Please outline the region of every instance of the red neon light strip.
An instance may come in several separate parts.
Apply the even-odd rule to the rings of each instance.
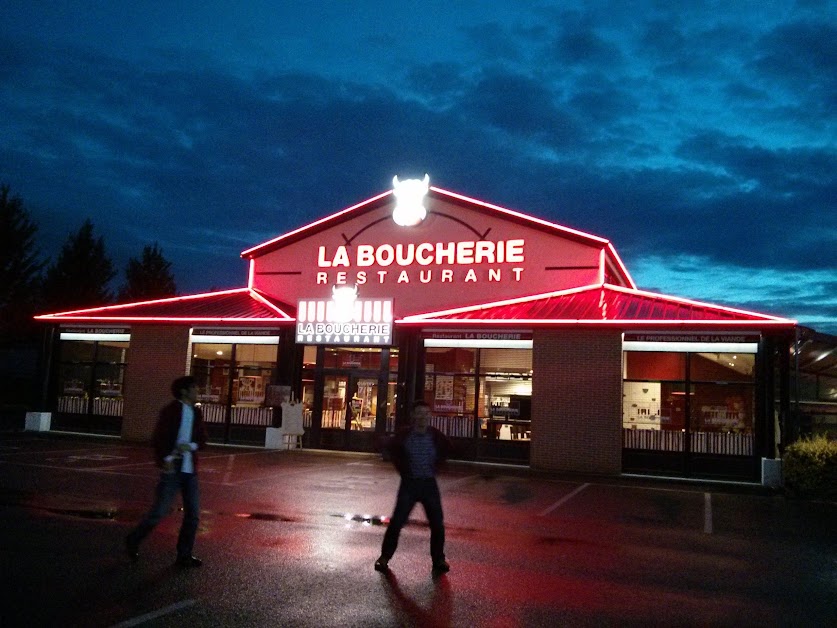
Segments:
[[[216,321],[244,323],[251,322],[268,322],[291,321],[295,319],[276,306],[259,293],[248,288],[240,288],[228,290],[137,302],[61,312],[35,316],[35,320],[63,320],[162,321],[176,321],[180,322],[189,321]],[[135,315],[113,316],[99,316],[95,314],[122,309],[132,309],[140,306],[198,300],[239,293],[247,293],[249,297],[258,302],[277,314],[278,318],[268,318],[264,317],[254,318],[179,316],[139,316]]]
[[[144,305],[174,302],[207,298],[220,295],[240,293],[248,291],[250,288],[237,288],[215,292],[164,298],[130,303],[126,304],[118,304],[85,309],[67,311],[35,316],[34,319],[45,319],[89,312],[97,312],[134,307]]]
[[[602,286],[604,284],[606,273],[606,257],[605,250],[604,248],[600,250],[599,261],[599,271],[598,276],[599,282]]]
[[[397,319],[395,324],[414,325],[431,323],[462,327],[480,327],[524,325],[540,326],[547,325],[582,326],[601,326],[638,328],[654,326],[688,328],[696,326],[721,328],[728,327],[749,327],[755,329],[766,327],[783,327],[792,328],[796,325],[796,321],[790,320],[678,320],[658,319],[637,320],[623,319],[527,319],[447,319],[427,318],[421,320],[409,319]]]
[[[664,302],[673,302],[713,310],[754,317],[758,317],[758,321],[713,321],[685,320],[684,323],[697,322],[720,324],[720,323],[748,323],[773,321],[782,324],[797,324],[794,320],[713,304],[666,295],[662,295],[633,288],[627,288],[610,284],[592,285],[512,299],[409,316],[397,320],[396,322],[406,324],[422,322],[460,322],[453,319],[441,319],[437,317],[473,312],[511,305],[515,305],[549,298],[565,296],[595,289],[606,289],[630,295],[641,296]],[[568,323],[576,319],[491,319],[485,323],[508,321],[532,322],[532,320],[541,322]],[[589,323],[611,322],[610,321],[583,321]],[[465,319],[461,322],[474,321],[476,319]],[[677,320],[668,320],[669,323],[677,323]]]
[[[226,322],[239,324],[260,323],[266,323],[275,324],[292,321],[295,319],[257,318],[213,317],[151,317],[129,316],[114,316],[110,317],[98,316],[65,315],[51,320],[70,321],[115,321],[126,322],[130,321],[137,322]]]
[[[550,222],[525,214],[452,192],[439,188],[431,186],[429,190],[464,201],[475,204],[519,218],[558,230],[566,233],[570,233],[603,244],[610,243],[607,239]]]
[[[635,288],[627,288],[610,284],[603,286],[609,289],[627,294],[634,294],[665,301],[673,301],[695,306],[730,312],[730,313],[761,317],[780,322],[788,322],[796,324],[795,320],[735,308],[668,295],[664,295],[650,292]]]
[[[426,317],[435,317],[489,309],[509,305],[514,305],[554,297],[558,297],[586,291],[591,289],[600,288],[603,284],[591,284],[585,286],[521,297],[471,306],[466,306],[421,314],[412,315],[396,321],[406,323],[422,321],[426,320]]]
[[[281,317],[290,321],[294,320],[292,317],[269,301],[257,291],[250,289],[250,296],[261,303],[277,313]]]
[[[622,273],[632,289],[637,289],[637,286],[629,272],[624,264],[621,259],[612,243],[608,242],[608,247]]]
[[[374,202],[394,192],[390,190],[324,218],[318,220],[268,241],[246,250],[241,253],[241,257],[252,255],[257,251],[311,228],[333,220],[347,213]]]

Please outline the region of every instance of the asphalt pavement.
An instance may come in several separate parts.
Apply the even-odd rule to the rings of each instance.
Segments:
[[[201,568],[183,570],[172,565],[181,512],[173,512],[142,545],[137,564],[124,555],[123,537],[149,507],[157,477],[147,446],[108,439],[73,435],[0,432],[0,591],[0,626],[318,626],[550,626],[837,626],[837,504],[796,500],[755,486],[680,482],[629,477],[611,478],[547,475],[501,465],[451,464],[439,476],[446,521],[449,574],[438,576],[431,572],[428,528],[421,507],[413,511],[387,575],[373,570],[399,481],[392,466],[374,455],[213,446],[201,457],[201,522],[194,553],[205,561]]]

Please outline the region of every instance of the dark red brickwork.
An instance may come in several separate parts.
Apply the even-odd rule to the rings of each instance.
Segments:
[[[122,439],[134,441],[146,441],[150,440],[160,408],[171,399],[170,384],[176,378],[187,374],[189,358],[189,326],[134,325],[132,329],[130,347],[128,351],[122,431]]]
[[[530,464],[534,469],[612,474],[621,473],[622,389],[621,352],[621,332],[617,330],[535,330],[533,346],[532,438]]]

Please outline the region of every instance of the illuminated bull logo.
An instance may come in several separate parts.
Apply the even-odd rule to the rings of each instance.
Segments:
[[[354,316],[354,308],[358,292],[357,284],[353,286],[332,287],[333,317],[334,322],[346,322],[351,321]]]
[[[396,199],[396,206],[393,212],[393,219],[399,226],[415,226],[425,219],[427,212],[423,204],[423,200],[429,189],[429,175],[425,174],[424,179],[408,179],[400,182],[397,175],[393,178],[394,195]]]

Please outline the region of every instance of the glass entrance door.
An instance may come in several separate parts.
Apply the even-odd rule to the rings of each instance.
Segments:
[[[324,377],[323,395],[322,430],[345,430],[347,418],[349,411],[349,401],[353,395],[349,374],[329,374]]]
[[[323,443],[338,447],[348,447],[354,442],[353,434],[363,432],[375,432],[378,398],[378,378],[376,373],[344,371],[324,374],[322,419]]]
[[[304,420],[306,429],[310,429],[310,446],[328,449],[343,449],[355,451],[375,451],[380,441],[393,427],[396,403],[398,353],[396,348],[382,348],[332,346],[310,347],[305,347],[302,377],[302,398],[305,409]]]

